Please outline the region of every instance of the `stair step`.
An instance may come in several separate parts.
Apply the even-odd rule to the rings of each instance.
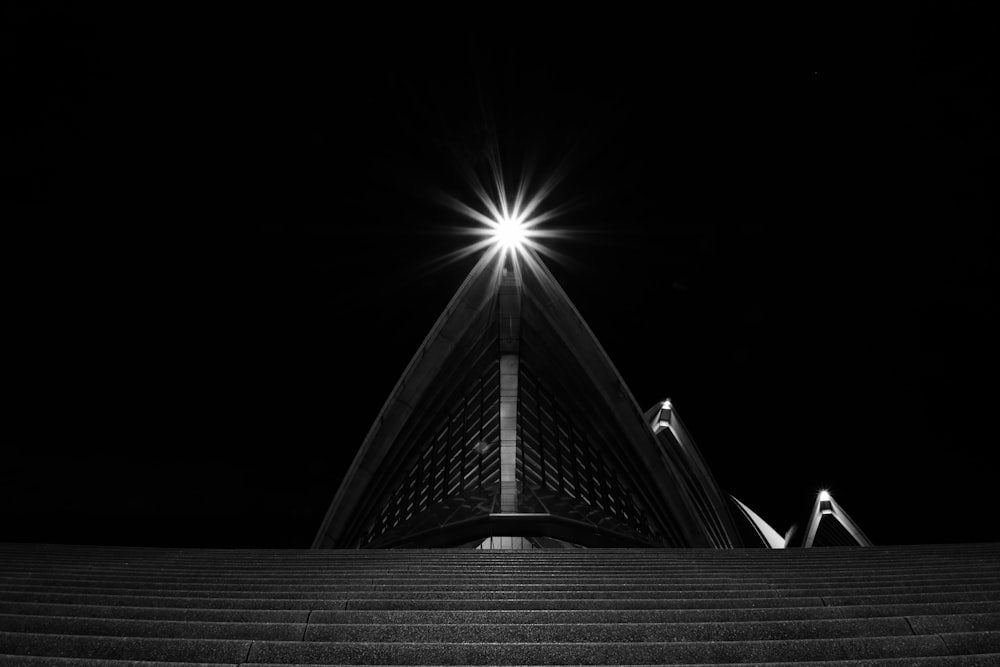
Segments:
[[[249,640],[214,639],[178,639],[66,635],[34,633],[18,633],[0,632],[0,654],[93,658],[101,659],[217,663],[238,664],[245,661],[253,641]],[[291,644],[291,642],[279,642],[279,644]]]
[[[844,667],[977,667],[1000,664],[1000,654],[986,654],[988,655],[918,657],[898,658],[881,658],[857,660],[815,661],[783,661],[779,663],[755,663],[762,665],[772,665],[776,667],[827,667],[831,665],[840,665]],[[159,661],[138,663],[130,660],[114,660],[0,655],[0,665],[15,664],[22,667],[238,667],[230,663],[199,663],[195,666],[190,663],[168,662]],[[712,663],[721,667],[744,667],[747,663]],[[258,667],[277,667],[278,663],[242,663],[247,665],[254,664]]]
[[[273,623],[305,623],[310,613],[309,609],[293,610],[249,609],[219,609],[127,606],[115,605],[92,605],[27,602],[0,602],[0,613],[7,614],[50,616],[72,616],[84,618],[123,618],[157,620],[172,620]]]
[[[0,664],[105,667],[144,664],[446,664],[531,663],[726,664],[751,662],[768,664],[941,665],[1000,664],[1000,545],[921,545],[900,547],[794,550],[585,550],[505,552],[434,550],[357,551],[164,549],[0,544]]]
[[[346,609],[355,610],[529,610],[543,609],[560,610],[585,609],[595,610],[604,609],[696,609],[823,606],[822,599],[817,597],[807,598],[700,598],[665,600],[661,599],[608,599],[590,600],[542,599],[532,600],[528,599],[430,600],[397,600],[393,599],[375,600],[351,600],[346,602]]]
[[[384,664],[647,664],[670,663],[693,664],[736,662],[773,662],[815,660],[834,660],[936,656],[950,653],[945,640],[938,636],[894,636],[888,637],[833,639],[811,639],[768,641],[605,643],[516,643],[503,641],[486,643],[355,643],[329,642],[255,642],[249,654],[249,662],[279,663]]]
[[[245,639],[302,640],[306,630],[306,623],[272,623],[151,620],[90,618],[58,616],[29,616],[0,614],[0,631],[9,632],[42,633],[69,635],[91,635],[202,639]]]
[[[992,646],[964,633],[954,635],[898,636],[764,640],[649,642],[558,642],[526,643],[506,641],[441,643],[256,641],[217,639],[175,639],[12,633],[0,632],[0,654],[11,652],[41,656],[154,661],[301,664],[316,663],[345,664],[621,664],[763,662],[919,657],[947,655],[957,649],[966,652]]]
[[[587,642],[605,643],[646,642],[703,642],[860,637],[906,636],[913,634],[904,618],[885,618],[881,619],[852,619],[735,622],[677,623],[635,623],[469,624],[465,625],[431,624],[403,625],[309,624],[305,634],[306,641],[345,642],[457,643],[464,642],[568,643]],[[952,628],[956,631],[973,628]]]
[[[341,599],[364,600],[394,599],[398,600],[421,599],[457,600],[462,599],[657,599],[773,597],[805,597],[818,594],[831,599],[863,599],[909,595],[984,593],[1000,594],[1000,584],[985,583],[979,586],[973,583],[934,585],[926,584],[859,587],[802,587],[790,588],[775,586],[745,587],[724,587],[688,585],[682,587],[662,586],[652,583],[646,587],[538,587],[510,585],[503,587],[403,587],[395,588],[375,586],[339,587],[309,586],[276,587],[262,586],[237,587],[233,586],[207,588],[186,586],[163,588],[52,586],[0,586],[0,597],[6,598],[10,594],[74,594],[100,596],[110,595],[203,598],[251,598],[294,599],[333,596]]]

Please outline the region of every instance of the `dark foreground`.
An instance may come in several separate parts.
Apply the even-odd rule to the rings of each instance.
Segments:
[[[0,664],[75,666],[184,663],[220,665],[257,664],[622,664],[833,663],[865,665],[1000,665],[1000,544],[941,545],[797,550],[716,550],[354,551],[171,549],[9,544],[0,546]]]

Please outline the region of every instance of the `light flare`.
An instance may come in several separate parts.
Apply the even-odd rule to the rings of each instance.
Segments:
[[[493,232],[494,239],[507,250],[515,250],[519,249],[527,238],[527,230],[524,226],[520,216],[512,216],[506,215],[496,222]]]
[[[476,241],[450,254],[448,260],[453,261],[483,250],[495,254],[510,255],[514,258],[530,259],[530,250],[555,257],[556,253],[541,244],[540,239],[558,237],[565,233],[552,229],[540,229],[538,225],[564,213],[564,206],[540,208],[564,176],[565,168],[562,164],[552,175],[545,179],[534,189],[530,185],[531,168],[525,169],[514,188],[508,189],[503,177],[498,150],[489,150],[486,156],[489,169],[489,179],[484,181],[470,168],[466,169],[465,176],[477,201],[477,206],[472,206],[450,195],[443,195],[444,203],[467,219],[477,223],[476,227],[462,229],[462,233],[479,237]]]

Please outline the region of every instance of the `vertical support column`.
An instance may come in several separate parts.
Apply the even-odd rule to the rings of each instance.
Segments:
[[[516,482],[517,428],[517,388],[519,360],[517,354],[502,354],[500,358],[500,472],[501,495],[500,512],[516,512],[518,508],[517,486]]]
[[[514,267],[508,264],[503,269],[499,291],[499,324],[500,382],[500,458],[501,512],[518,512],[518,497],[516,476],[517,460],[517,418],[520,322],[520,288]]]

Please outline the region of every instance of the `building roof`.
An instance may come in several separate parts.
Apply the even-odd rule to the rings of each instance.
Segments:
[[[590,546],[740,546],[724,497],[676,416],[660,420],[661,406],[645,415],[603,348],[539,257],[527,247],[517,252],[487,251],[467,277],[414,356],[383,407],[340,486],[314,541],[317,548],[455,546],[496,535],[546,536]],[[504,460],[505,441],[511,445],[509,459]]]

